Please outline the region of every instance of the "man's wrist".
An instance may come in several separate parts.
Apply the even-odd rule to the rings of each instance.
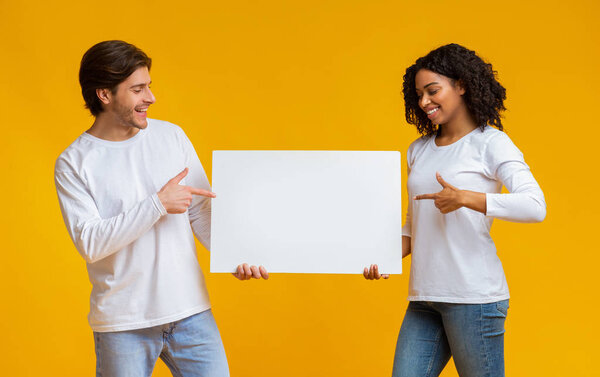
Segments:
[[[458,201],[460,206],[463,207],[468,207],[468,192],[464,190],[458,190]]]

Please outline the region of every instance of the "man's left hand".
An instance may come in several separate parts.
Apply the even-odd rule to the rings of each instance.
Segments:
[[[238,266],[236,272],[232,274],[239,280],[248,280],[253,278],[256,279],[260,279],[261,277],[266,280],[269,278],[269,274],[263,266],[255,267],[257,266],[250,266],[246,263],[245,263]]]

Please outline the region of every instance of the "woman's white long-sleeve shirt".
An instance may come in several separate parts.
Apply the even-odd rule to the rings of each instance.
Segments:
[[[520,222],[538,222],[544,219],[546,212],[544,195],[525,162],[522,154],[505,133],[488,126],[483,131],[478,128],[454,143],[446,146],[436,146],[434,136],[424,136],[412,143],[407,152],[409,205],[403,235],[411,237],[412,257],[408,300],[475,304],[499,301],[509,298],[509,292],[502,265],[496,253],[496,247],[490,236],[490,229],[494,218]],[[444,180],[459,189],[486,193],[487,209],[486,215],[464,207],[443,215],[435,206],[433,200],[412,200],[416,195],[440,192],[442,188],[436,178],[436,172],[440,173]],[[510,193],[501,194],[502,184]]]
[[[73,142],[57,159],[55,167],[55,182],[63,217],[69,233],[77,249],[86,261],[92,289],[90,300],[89,322],[93,330],[100,332],[129,330],[154,326],[178,320],[211,308],[202,272],[198,264],[193,232],[208,249],[210,245],[210,199],[195,195],[189,210],[182,214],[167,214],[156,193],[170,180],[188,166],[189,172],[180,184],[211,190],[206,175],[190,141],[178,126],[162,121],[148,119],[148,126],[129,139],[121,142],[106,141],[85,133]]]

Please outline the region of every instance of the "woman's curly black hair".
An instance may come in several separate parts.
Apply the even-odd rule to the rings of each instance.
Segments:
[[[431,135],[437,131],[437,126],[430,121],[425,113],[419,106],[419,99],[416,92],[415,79],[417,72],[423,68],[460,82],[465,91],[463,98],[470,114],[474,120],[482,129],[488,124],[502,130],[503,128],[500,117],[500,112],[506,109],[503,102],[506,98],[506,90],[496,79],[497,72],[493,70],[492,65],[483,61],[475,52],[457,44],[448,44],[431,51],[427,55],[416,60],[415,64],[409,67],[404,75],[403,90],[405,105],[405,114],[407,122],[416,126],[418,131],[422,135]]]

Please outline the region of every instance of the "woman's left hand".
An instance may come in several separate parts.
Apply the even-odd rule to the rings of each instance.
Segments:
[[[437,171],[436,173],[436,177],[443,189],[439,193],[417,195],[412,199],[417,200],[433,200],[436,207],[444,214],[454,211],[464,206],[463,197],[463,191],[451,185],[445,181]]]

